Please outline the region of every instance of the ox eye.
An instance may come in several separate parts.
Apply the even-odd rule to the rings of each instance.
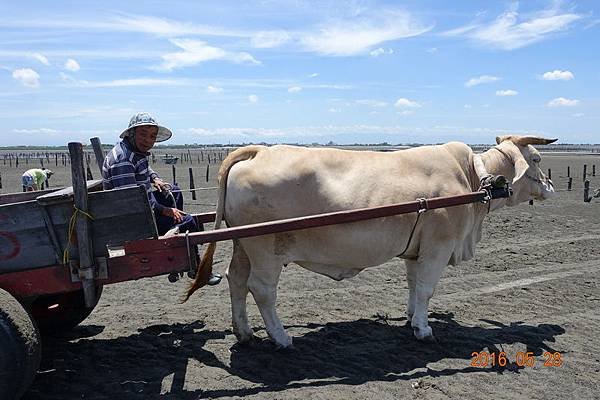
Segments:
[[[539,163],[541,160],[541,158],[539,157],[532,157],[532,162],[537,163]]]

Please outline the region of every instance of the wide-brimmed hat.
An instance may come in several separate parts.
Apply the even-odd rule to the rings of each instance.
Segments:
[[[42,169],[46,176],[48,178],[54,174],[54,172],[49,169],[45,168],[42,168]]]
[[[168,140],[172,135],[171,130],[163,126],[159,125],[153,117],[149,113],[145,112],[140,112],[131,117],[128,127],[120,134],[120,138],[124,138],[130,135],[135,127],[147,125],[152,126],[158,127],[158,132],[156,142],[160,142]]]

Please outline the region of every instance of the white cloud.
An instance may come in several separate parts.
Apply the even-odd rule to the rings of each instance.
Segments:
[[[149,16],[126,15],[122,17],[117,17],[108,22],[93,22],[90,24],[81,24],[83,29],[89,26],[93,29],[120,31],[127,31],[147,33],[161,36],[172,37],[187,35],[218,36],[229,37],[252,37],[252,33],[234,30],[226,29],[216,26],[202,25],[176,21]]]
[[[585,16],[560,9],[561,1],[555,1],[552,8],[521,16],[518,12],[518,3],[514,3],[509,10],[500,15],[493,21],[473,23],[442,33],[446,36],[464,36],[475,42],[505,50],[511,50],[521,48],[546,39],[559,32],[568,30],[573,23],[583,18]]]
[[[310,78],[313,78],[318,76],[320,74],[316,73],[313,73],[307,76]]]
[[[75,72],[79,70],[80,68],[80,66],[76,60],[72,59],[69,59],[65,62],[64,67],[65,69],[70,71]]]
[[[331,113],[339,113],[341,110],[338,108],[331,107],[328,111]]]
[[[40,128],[36,129],[13,129],[12,132],[19,134],[45,134],[53,136],[55,136],[60,131],[54,129],[48,128]]]
[[[251,43],[253,47],[258,48],[272,48],[280,46],[286,42],[290,41],[291,37],[289,33],[285,31],[260,31],[254,35],[251,39]]]
[[[381,55],[388,54],[392,54],[394,53],[393,49],[385,49],[380,47],[374,50],[369,53],[372,57],[377,57]]]
[[[385,102],[372,99],[361,99],[356,101],[357,104],[364,105],[376,108],[382,108],[387,106],[388,104]]]
[[[293,87],[288,88],[288,92],[291,93],[296,93],[302,91],[302,87],[297,86],[293,86]]]
[[[400,98],[395,102],[394,106],[400,108],[417,108],[422,107],[420,106],[422,105],[415,101],[410,100],[406,98]]]
[[[405,116],[411,115],[414,114],[414,111],[410,110],[401,110],[403,111],[399,111],[398,114]]]
[[[366,52],[371,48],[384,42],[421,35],[431,29],[413,18],[409,13],[399,10],[384,10],[374,14],[360,13],[354,18],[350,20],[339,20],[331,21],[327,26],[321,26],[318,31],[301,34],[300,42],[307,50],[325,55],[340,56],[348,56],[360,54]]]
[[[549,107],[564,107],[562,106],[568,107],[575,106],[579,104],[579,100],[573,99],[569,99],[561,97],[559,97],[554,99],[547,103],[548,108]]]
[[[426,50],[426,51],[431,54],[437,53],[438,52],[438,48],[437,47],[433,47]]]
[[[30,87],[39,87],[39,79],[40,77],[38,73],[32,69],[28,68],[23,68],[21,69],[17,69],[12,72],[12,77],[19,82],[25,86]]]
[[[257,103],[259,100],[258,96],[253,94],[248,96],[248,101],[251,103]]]
[[[219,93],[223,92],[223,90],[222,88],[211,85],[209,85],[206,87],[206,91],[210,93]]]
[[[34,53],[30,56],[33,58],[37,60],[41,63],[47,66],[51,65],[50,64],[47,58],[43,55],[39,53]]]
[[[500,90],[496,91],[496,96],[516,96],[518,93],[518,91],[517,91],[509,89],[507,90]]]
[[[469,104],[465,104],[464,107],[466,109],[471,109],[472,107],[473,106]]]
[[[469,79],[465,84],[466,87],[471,87],[482,84],[494,82],[500,80],[500,78],[498,77],[486,75],[483,75],[478,77]]]
[[[84,80],[76,80],[69,76],[61,72],[61,78],[66,82],[74,86],[81,87],[99,88],[100,87],[124,87],[147,86],[181,86],[188,85],[187,80],[177,79],[166,79],[144,78],[122,79],[107,81],[101,81],[91,82]]]
[[[579,118],[584,116],[586,114],[582,113],[575,113],[571,115],[574,117]]]
[[[189,39],[170,39],[170,42],[184,50],[183,52],[170,53],[163,55],[163,63],[160,69],[171,71],[178,68],[189,67],[205,62],[215,60],[225,60],[243,64],[261,64],[254,57],[247,53],[243,52],[236,53],[226,51],[220,48],[209,46],[206,42]]]
[[[542,75],[542,79],[545,80],[570,80],[574,79],[574,75],[569,71],[555,70],[550,72],[546,72]]]

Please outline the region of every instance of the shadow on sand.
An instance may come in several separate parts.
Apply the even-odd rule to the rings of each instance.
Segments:
[[[126,394],[128,398],[194,399],[202,397],[218,398],[249,395],[266,392],[277,392],[292,388],[325,386],[338,384],[357,385],[370,381],[393,381],[476,372],[502,373],[508,370],[518,372],[517,366],[482,368],[469,366],[473,351],[502,351],[502,344],[522,343],[538,357],[545,351],[555,352],[547,343],[566,331],[558,325],[542,324],[534,326],[516,322],[506,325],[490,320],[482,320],[490,327],[467,327],[454,322],[452,314],[430,313],[430,323],[438,339],[437,344],[421,344],[415,340],[404,318],[392,319],[379,316],[348,322],[334,322],[323,325],[313,324],[294,327],[310,331],[294,338],[295,351],[277,351],[269,341],[257,340],[250,345],[235,345],[231,347],[229,365],[223,363],[212,352],[202,349],[207,341],[224,338],[232,332],[208,330],[201,321],[189,324],[155,325],[142,329],[135,335],[105,340],[88,338],[102,329],[97,326],[82,326],[67,338],[46,338],[42,366],[34,384],[24,399],[79,399],[84,392],[86,398],[108,398],[112,392],[115,398]],[[186,370],[190,357],[204,365],[222,369],[225,375],[232,375],[253,383],[246,388],[188,391],[184,389]],[[445,359],[464,359],[464,368],[435,370],[428,368],[428,364]],[[168,375],[173,375],[168,394],[161,395],[161,384]]]

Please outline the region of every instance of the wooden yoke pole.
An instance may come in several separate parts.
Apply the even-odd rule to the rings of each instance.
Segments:
[[[99,138],[98,137],[94,137],[90,139],[90,140],[95,156],[100,171],[100,175],[102,175],[102,167],[104,160],[105,156],[103,151],[101,147],[101,143]]]
[[[75,142],[69,142],[68,146],[71,162],[71,166],[74,200],[74,212],[77,213],[76,218],[76,228],[79,256],[79,266],[78,273],[82,283],[86,307],[92,308],[96,302],[96,295],[95,291],[93,258],[91,228],[90,220],[86,213],[88,213],[88,205],[87,188],[84,168],[83,155],[83,147],[81,143]]]

